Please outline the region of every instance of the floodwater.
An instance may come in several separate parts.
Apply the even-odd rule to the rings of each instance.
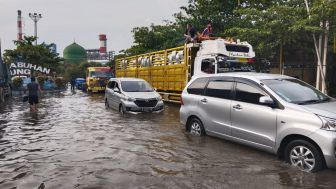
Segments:
[[[335,170],[326,170],[313,174],[300,171],[279,160],[273,155],[223,140],[211,137],[197,137],[186,134],[179,123],[179,106],[167,104],[163,113],[156,114],[122,115],[115,111],[105,109],[102,95],[89,96],[80,92],[73,94],[68,91],[62,94],[54,95],[45,94],[41,101],[39,113],[29,113],[28,104],[20,102],[20,98],[15,98],[0,107],[0,189],[70,189],[75,188],[92,189],[137,188],[226,188],[332,188],[336,185]]]

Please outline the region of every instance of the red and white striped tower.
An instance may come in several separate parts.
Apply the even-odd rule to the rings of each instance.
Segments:
[[[105,34],[101,34],[99,35],[100,45],[99,52],[102,54],[106,54],[107,50],[107,39]]]
[[[22,23],[22,21],[21,10],[18,10],[17,25],[17,29],[18,31],[17,36],[17,40],[20,41],[23,39]]]

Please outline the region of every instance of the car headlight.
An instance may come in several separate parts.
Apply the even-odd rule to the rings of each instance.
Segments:
[[[321,116],[319,116],[321,119],[323,124],[322,125],[321,129],[329,131],[335,131],[336,133],[336,119],[329,118]]]
[[[136,99],[131,97],[126,97],[126,100],[132,102],[136,101]]]
[[[163,98],[159,95],[157,98],[158,101],[161,101],[162,99]]]

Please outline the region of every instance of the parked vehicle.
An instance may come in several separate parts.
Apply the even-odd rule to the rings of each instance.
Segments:
[[[76,78],[75,81],[75,85],[77,89],[81,90],[86,86],[84,86],[86,82],[84,78]]]
[[[181,123],[186,126],[186,130],[193,134],[200,135],[208,134],[258,148],[272,153],[277,154],[291,164],[305,171],[314,172],[322,169],[325,165],[330,168],[336,168],[336,100],[324,94],[313,87],[297,79],[288,76],[256,73],[228,73],[222,74],[195,77],[187,86],[182,93],[180,115]]]
[[[28,90],[27,86],[30,82],[31,84],[31,78],[30,77],[22,76],[21,76],[23,80],[23,82],[22,86],[23,90]]]
[[[87,68],[86,77],[87,91],[90,92],[100,92],[105,91],[105,88],[107,83],[109,79],[114,77],[112,70],[110,67],[89,67]]]
[[[132,78],[114,78],[110,79],[107,85],[105,95],[105,104],[107,108],[112,108],[122,113],[129,112],[133,113],[142,112],[160,112],[164,110],[164,104],[162,100],[160,95],[155,91],[149,83],[142,79]]]
[[[165,101],[175,102],[179,102],[182,90],[193,76],[204,75],[211,73],[218,73],[244,71],[254,71],[253,60],[255,53],[251,45],[246,42],[231,42],[220,39],[215,40],[210,40],[202,41],[202,43],[190,43],[180,47],[133,56],[116,59],[116,77],[129,77],[142,78],[151,84],[163,96]]]

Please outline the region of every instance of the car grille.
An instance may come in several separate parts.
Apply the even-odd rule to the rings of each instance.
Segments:
[[[157,100],[155,99],[137,99],[134,103],[139,107],[155,107],[157,103]]]

